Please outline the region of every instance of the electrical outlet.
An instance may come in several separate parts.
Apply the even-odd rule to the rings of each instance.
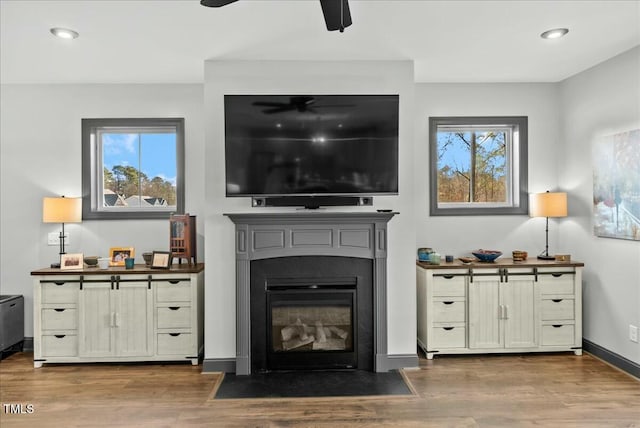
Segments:
[[[638,343],[638,327],[633,325],[629,325],[629,339],[634,342]]]
[[[59,238],[60,233],[58,232],[50,232],[52,233],[48,233],[47,242],[49,246],[59,246],[60,243]],[[65,232],[64,238],[65,236],[65,246],[68,246],[70,243],[69,238],[69,234]]]

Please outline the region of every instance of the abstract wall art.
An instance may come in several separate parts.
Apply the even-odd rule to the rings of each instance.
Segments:
[[[593,206],[594,232],[596,236],[640,241],[640,129],[637,129],[603,137],[593,145]]]

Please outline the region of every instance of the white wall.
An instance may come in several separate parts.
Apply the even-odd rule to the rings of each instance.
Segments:
[[[21,294],[25,296],[25,336],[33,337],[33,297],[30,272],[58,260],[58,246],[47,246],[47,232],[59,232],[60,225],[42,223],[42,198],[46,196],[81,196],[81,118],[134,117],[185,117],[186,210],[196,215],[203,212],[204,190],[203,85],[186,85],[2,85],[0,92],[1,215],[0,286],[2,294]],[[129,221],[89,221],[64,227],[71,234],[67,252],[81,252],[87,255],[107,255],[111,246],[134,246],[140,263],[141,252],[168,247],[168,224],[166,220]],[[199,260],[203,259],[203,245],[200,241]]]
[[[528,116],[528,170],[529,192],[541,192],[557,189],[557,151],[561,140],[559,134],[560,119],[558,101],[558,85],[545,83],[481,84],[435,84],[426,83],[417,85],[415,107],[415,194],[416,240],[418,247],[430,247],[443,254],[451,254],[457,257],[470,254],[472,250],[481,248],[502,250],[504,257],[510,257],[512,249],[526,250],[532,258],[545,248],[544,219],[530,218],[526,215],[429,217],[429,182],[428,117],[436,116]],[[549,233],[550,253],[570,251],[569,243],[558,239],[558,231],[563,225],[563,220],[551,219]]]
[[[0,203],[0,293],[26,295],[25,334],[32,337],[32,297],[30,271],[56,262],[58,247],[46,245],[46,233],[59,231],[59,225],[41,223],[41,197],[56,195],[79,196],[81,191],[81,117],[186,117],[186,209],[198,216],[199,260],[206,261],[206,307],[205,350],[207,358],[233,358],[235,354],[235,276],[233,225],[222,213],[251,211],[248,198],[224,198],[224,131],[222,95],[228,93],[400,93],[400,195],[375,198],[375,208],[390,208],[400,212],[389,224],[389,354],[415,354],[416,318],[414,263],[416,247],[429,246],[460,257],[475,248],[524,249],[534,256],[544,247],[544,220],[520,216],[430,217],[428,213],[428,117],[458,115],[525,115],[529,117],[529,191],[534,192],[557,189],[569,191],[569,218],[550,221],[551,252],[571,253],[575,260],[585,261],[584,337],[639,364],[640,347],[627,339],[629,324],[640,325],[640,245],[636,242],[593,237],[591,221],[591,146],[598,137],[640,127],[640,48],[635,49],[558,84],[413,84],[413,65],[409,62],[206,62],[206,85],[3,85],[0,89]],[[133,245],[138,253],[167,245],[168,231],[165,221],[89,221],[67,226],[72,240],[68,250],[92,254],[105,254],[110,246]]]
[[[563,127],[559,157],[565,161],[559,171],[559,180],[570,194],[569,205],[571,220],[561,232],[563,241],[569,241],[575,258],[585,262],[584,289],[584,338],[622,356],[640,365],[640,344],[629,341],[628,334],[630,324],[640,327],[640,242],[596,237],[593,233],[592,209],[593,191],[592,147],[601,137],[640,128],[640,46],[561,82],[561,92]]]
[[[223,94],[339,94],[344,93],[363,94],[372,93],[400,95],[399,175],[399,196],[374,197],[374,208],[386,208],[401,212],[389,222],[388,291],[388,354],[416,354],[416,317],[414,256],[415,252],[415,236],[413,218],[413,99],[414,95],[413,64],[405,61],[393,62],[356,61],[352,62],[246,61],[207,61],[205,65],[205,126],[207,171],[205,242],[206,249],[205,358],[235,358],[235,260],[233,223],[221,214],[228,212],[258,212],[269,208],[250,208],[250,198],[225,198],[224,177],[224,131]],[[371,210],[371,207],[356,208],[350,210]],[[346,208],[334,208],[343,212]]]

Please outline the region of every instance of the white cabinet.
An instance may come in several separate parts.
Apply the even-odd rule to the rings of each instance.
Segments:
[[[42,279],[35,291],[34,299],[40,303],[34,307],[34,324],[41,326],[38,335],[38,340],[34,340],[34,357],[39,359],[60,357],[65,358],[78,356],[78,304],[79,284],[76,277],[64,275],[53,278]]]
[[[153,347],[153,309],[152,288],[149,281],[143,276],[130,275],[125,277],[116,275],[109,277],[86,281],[80,295],[79,305],[80,309],[79,331],[81,339],[79,353],[80,357],[98,357],[115,356],[122,357],[131,356],[135,357],[152,355]]]
[[[157,351],[158,355],[176,355],[188,353],[202,337],[198,338],[198,331],[192,328],[196,320],[198,312],[190,283],[183,280],[167,280],[156,283],[156,325]]]
[[[202,263],[194,266],[181,266],[166,270],[152,270],[137,266],[132,270],[110,268],[106,270],[88,269],[73,274],[61,275],[60,269],[43,269],[32,272],[34,279],[34,367],[40,367],[44,363],[96,362],[119,361],[189,361],[196,366],[203,351],[203,291],[204,269]]]
[[[582,333],[581,288],[581,263],[540,262],[536,261],[514,263],[506,258],[499,263],[463,265],[457,262],[434,266],[422,263],[417,263],[418,335],[418,343],[429,359],[438,354],[571,351],[577,355],[581,354]]]
[[[541,294],[541,317],[542,321],[541,340],[543,346],[555,347],[570,346],[576,343],[581,343],[582,338],[581,323],[582,316],[581,291],[571,272],[560,270],[540,278]]]
[[[533,276],[514,277],[510,278],[506,275],[492,276],[470,278],[468,287],[469,293],[469,348],[473,349],[494,348],[530,348],[538,346],[538,328],[539,319],[537,311],[538,293],[538,288]]]

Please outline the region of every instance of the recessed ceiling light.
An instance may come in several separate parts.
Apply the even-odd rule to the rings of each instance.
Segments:
[[[79,33],[70,29],[58,27],[55,27],[50,29],[50,31],[54,36],[65,39],[74,39],[78,37]]]
[[[541,38],[546,39],[556,39],[562,37],[568,33],[570,31],[566,28],[557,28],[555,29],[551,29],[544,32],[540,35]]]

